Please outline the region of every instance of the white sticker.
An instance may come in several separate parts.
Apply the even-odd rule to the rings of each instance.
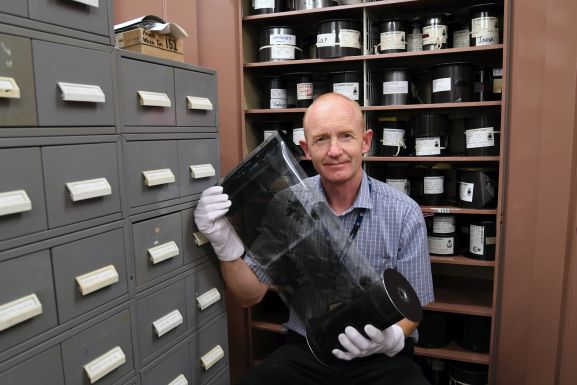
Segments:
[[[423,40],[423,36],[422,33],[415,33],[413,34],[408,34],[407,37],[407,51],[410,52],[422,51]]]
[[[498,77],[502,77],[502,68],[495,68],[492,70],[493,76]]]
[[[394,188],[395,188],[408,195],[409,195],[410,191],[410,184],[408,180],[406,179],[386,179],[385,182],[387,184]]]
[[[385,146],[392,146],[396,147],[404,145],[405,135],[405,130],[401,129],[383,128],[382,139],[381,143]]]
[[[332,47],[336,45],[336,34],[334,33],[325,33],[321,34],[317,34],[317,41],[316,46],[319,47]]]
[[[296,89],[297,93],[297,100],[312,100],[313,96],[313,83],[297,83]]]
[[[429,250],[431,254],[447,255],[454,254],[454,237],[440,237],[428,236],[428,242]]]
[[[287,94],[287,90],[285,89],[271,89],[270,92],[270,108],[273,109],[280,109],[287,108],[288,99]]]
[[[271,34],[269,38],[269,44],[272,45],[292,45],[292,46],[296,45],[296,36],[291,34]]]
[[[486,237],[485,243],[488,245],[495,245],[496,243],[496,237]]]
[[[470,45],[469,29],[464,29],[464,30],[460,30],[456,31],[453,32],[453,48],[463,48],[471,46]]]
[[[341,29],[339,32],[339,41],[340,47],[348,47],[352,48],[361,49],[360,37],[361,35],[359,31],[348,29]]]
[[[295,48],[294,46],[284,45],[274,45],[270,47],[271,51],[271,59],[284,60],[293,60],[295,57]]]
[[[425,195],[430,195],[443,194],[444,190],[444,176],[434,176],[432,177],[424,177],[423,190]]]
[[[485,127],[483,128],[470,129],[465,131],[466,139],[466,148],[472,148],[495,147],[495,136],[493,127]]]
[[[434,79],[433,81],[432,93],[441,92],[450,91],[451,89],[451,78],[440,78],[438,79]]]
[[[459,182],[459,194],[460,200],[468,202],[472,202],[473,200],[474,188],[474,184],[472,183],[463,182]]]
[[[479,255],[484,255],[484,234],[485,230],[484,226],[479,226],[471,224],[470,227],[470,240],[469,251],[474,254]]]
[[[423,36],[423,45],[436,45],[439,49],[442,45],[447,43],[447,25],[434,25],[432,26],[427,26],[423,27],[422,32]]]
[[[274,6],[275,0],[253,0],[253,8],[256,10],[261,9],[270,8],[274,9],[275,7]]]
[[[302,128],[296,128],[294,129],[293,130],[293,142],[297,145],[299,145],[301,139],[305,140],[304,129]]]
[[[417,156],[434,155],[440,155],[441,153],[440,137],[429,137],[425,138],[415,138],[415,150]]]
[[[433,233],[440,233],[444,234],[449,233],[454,233],[456,228],[455,223],[455,216],[433,216]]]
[[[387,82],[383,82],[383,95],[396,94],[407,94],[408,92],[408,81],[389,81]]]
[[[479,18],[473,18],[471,21],[471,25],[472,29],[471,32],[474,38],[477,34],[482,34],[486,32],[499,32],[499,25],[497,17],[481,17]]]
[[[268,139],[271,136],[275,133],[276,133],[276,130],[265,130],[264,133],[264,140]]]
[[[405,31],[391,31],[389,32],[384,32],[380,33],[380,50],[388,50],[405,49],[406,45],[405,36]]]
[[[347,97],[352,100],[359,101],[359,82],[347,82],[345,83],[333,83],[333,92],[338,93]]]

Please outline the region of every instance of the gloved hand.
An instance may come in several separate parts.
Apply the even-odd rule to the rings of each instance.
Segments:
[[[224,217],[228,211],[231,204],[227,194],[223,194],[223,188],[220,186],[213,186],[203,191],[197,205],[194,215],[195,222],[200,232],[208,239],[209,239],[218,258],[223,261],[232,261],[242,256],[244,252],[244,247],[238,236],[232,227]]]
[[[383,353],[390,357],[394,356],[404,348],[404,342],[405,338],[403,330],[400,326],[394,324],[382,331],[369,324],[365,325],[364,330],[369,339],[366,338],[353,327],[349,326],[345,328],[345,333],[339,334],[338,339],[345,351],[338,349],[333,349],[332,354],[340,359],[348,361],[358,357],[365,357],[377,353]]]

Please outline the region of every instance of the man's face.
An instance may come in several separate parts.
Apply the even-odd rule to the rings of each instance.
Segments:
[[[342,184],[359,178],[361,173],[362,155],[369,150],[372,136],[372,130],[364,131],[362,118],[357,115],[353,107],[346,101],[339,98],[326,101],[312,112],[305,123],[305,133],[306,141],[301,139],[301,144],[307,157],[312,161],[315,168],[325,183],[336,185]]]

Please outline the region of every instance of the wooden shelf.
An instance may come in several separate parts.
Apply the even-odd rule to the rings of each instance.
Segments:
[[[468,258],[464,256],[459,255],[457,256],[430,256],[431,261],[432,263],[441,264],[457,265],[472,266],[491,267],[495,267],[495,261],[479,260]]]
[[[463,208],[451,206],[421,206],[421,211],[424,213],[430,213],[453,214],[465,214],[488,215],[497,215],[497,209],[477,209]]]
[[[427,349],[419,347],[415,347],[415,355],[458,361],[468,362],[487,365],[489,364],[489,354],[477,353],[465,350],[455,343],[452,343],[447,346],[442,348]]]
[[[453,288],[435,287],[434,290],[436,301],[425,306],[424,309],[427,310],[451,313],[472,315],[490,317],[492,316],[492,308],[491,303],[493,294],[489,291],[483,291],[474,289],[460,288]]]
[[[367,162],[496,162],[500,161],[500,156],[419,156],[421,157],[413,156],[388,157],[374,156],[367,156],[362,159]]]
[[[426,57],[439,57],[468,54],[488,53],[493,55],[497,52],[502,52],[503,48],[503,44],[494,44],[496,45],[460,48],[448,48],[439,50],[419,51],[384,54],[375,54],[348,56],[337,58],[325,58],[273,61],[245,63],[243,65],[245,69],[258,68],[264,68],[284,66],[313,65],[317,65],[325,63],[332,63],[358,61],[358,62],[367,61],[381,61],[394,60],[406,58],[416,58],[420,59]]]
[[[281,324],[265,321],[261,321],[253,320],[251,323],[251,327],[254,329],[273,333],[282,334],[286,334],[287,332],[286,328]]]

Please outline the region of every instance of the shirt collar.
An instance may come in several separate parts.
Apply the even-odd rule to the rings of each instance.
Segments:
[[[358,194],[351,208],[347,209],[343,214],[344,215],[358,208],[368,209],[372,209],[373,205],[371,198],[369,183],[368,177],[364,171],[363,172],[361,186]],[[327,202],[327,199],[318,174],[314,180],[314,190],[316,193],[313,199],[313,203],[321,202]]]

